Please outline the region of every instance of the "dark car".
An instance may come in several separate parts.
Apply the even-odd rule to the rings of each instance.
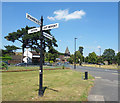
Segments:
[[[26,66],[28,64],[26,63],[19,63],[15,64],[15,66]]]
[[[52,64],[48,62],[48,63],[45,64],[48,66],[52,66]]]

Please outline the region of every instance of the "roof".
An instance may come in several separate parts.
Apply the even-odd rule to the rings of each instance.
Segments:
[[[39,55],[41,54],[34,51],[32,51],[30,52],[34,55]]]

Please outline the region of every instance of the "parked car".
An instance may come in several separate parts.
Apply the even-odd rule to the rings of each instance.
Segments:
[[[59,63],[58,61],[57,65],[61,65],[60,61]]]
[[[28,64],[26,63],[19,63],[15,64],[15,66],[26,66]]]
[[[47,63],[47,66],[52,66],[52,64],[51,63]]]

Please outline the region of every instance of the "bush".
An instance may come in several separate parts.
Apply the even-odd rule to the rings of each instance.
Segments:
[[[50,61],[51,65],[53,62],[54,61]]]
[[[62,69],[64,69],[64,65],[63,64]]]
[[[8,69],[8,65],[6,63],[2,62],[0,64],[0,68],[3,69],[9,70]]]

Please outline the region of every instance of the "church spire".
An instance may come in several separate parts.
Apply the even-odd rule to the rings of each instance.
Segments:
[[[70,51],[69,53],[68,45],[65,51],[65,56],[70,56]]]

